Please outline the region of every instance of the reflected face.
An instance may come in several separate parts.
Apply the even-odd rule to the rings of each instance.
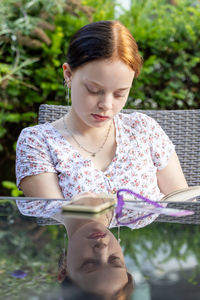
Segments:
[[[66,80],[70,77],[71,81],[71,89],[72,111],[78,119],[81,122],[90,127],[100,127],[110,120],[112,118],[122,109],[126,102],[132,83],[135,73],[133,70],[120,60],[116,60],[112,61],[107,59],[93,61],[81,66],[77,70],[70,72],[68,63],[63,65],[64,71],[64,76]]]
[[[123,254],[118,242],[110,231],[102,224],[95,222],[90,222],[83,226],[73,234],[68,244],[67,255],[67,270],[71,278],[81,287],[85,290],[92,292],[110,294],[116,292],[124,286],[128,281],[127,272],[124,261]]]

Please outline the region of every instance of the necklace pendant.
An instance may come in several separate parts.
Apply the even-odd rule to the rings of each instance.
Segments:
[[[92,157],[95,157],[96,155],[96,153],[92,153]]]

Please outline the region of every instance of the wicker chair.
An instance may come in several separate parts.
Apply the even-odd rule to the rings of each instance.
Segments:
[[[200,136],[200,110],[168,110],[170,111],[162,110],[158,111],[152,110],[142,110],[141,112],[150,116],[158,122],[165,131],[176,146],[176,151],[179,157],[183,171],[187,180],[189,186],[200,185]],[[155,220],[161,222],[172,222],[192,224],[200,224],[200,203],[185,202],[169,204],[169,207],[196,210],[194,215],[180,218],[170,217],[161,215]],[[69,107],[65,106],[49,105],[44,104],[40,106],[39,113],[39,124],[47,122],[52,122],[67,113]],[[134,111],[129,109],[122,112],[126,113],[130,113]]]

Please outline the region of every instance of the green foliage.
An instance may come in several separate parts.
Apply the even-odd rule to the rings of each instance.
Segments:
[[[14,182],[6,181],[2,181],[2,186],[7,189],[10,190],[10,193],[12,197],[20,197],[18,196],[23,195],[23,192],[18,190],[18,189],[15,183]]]
[[[190,256],[194,256],[198,266],[200,266],[200,255],[199,251],[200,243],[199,237],[200,227],[199,225],[188,225],[168,223],[153,223],[143,228],[131,231],[126,227],[120,228],[120,237],[124,252],[124,255],[129,255],[133,260],[135,264],[139,269],[143,269],[143,264],[146,260],[150,266],[151,265],[158,269],[160,268],[160,265],[170,261],[174,259],[179,261],[180,266],[184,264],[184,263]],[[161,260],[158,255],[161,251],[165,255]],[[111,230],[115,235],[117,234],[116,229]],[[141,262],[141,250],[143,254],[143,259]],[[195,272],[200,272],[200,267]]]
[[[0,299],[7,299],[18,300],[33,299],[35,297],[42,300],[51,298],[55,288],[59,288],[59,284],[57,280],[58,264],[59,258],[62,252],[65,231],[64,226],[38,226],[37,223],[36,218],[22,216],[19,212],[14,201],[2,201],[1,199],[0,204],[0,288],[1,292]],[[22,270],[27,273],[27,277],[23,278],[15,278],[11,276],[11,273],[16,270]],[[12,183],[4,183],[9,187],[14,187]],[[39,298],[39,297],[42,293],[43,297]]]
[[[138,43],[144,62],[143,68],[139,79],[135,81],[129,101],[128,106],[135,108],[160,109],[183,109],[198,108],[200,105],[200,90],[199,86],[200,66],[200,2],[193,0],[185,0],[173,1],[175,5],[170,5],[168,0],[150,0],[140,1],[132,0],[132,5],[130,10],[119,18],[130,30]]]
[[[16,140],[22,128],[37,123],[38,106],[43,103],[65,105],[65,91],[63,84],[62,65],[65,61],[65,57],[70,38],[79,28],[91,21],[108,20],[115,19],[115,13],[116,1],[112,0],[70,0],[34,0],[30,1],[24,0],[0,0],[0,157],[0,163],[4,169],[0,176],[0,182],[3,180],[14,181],[14,165]],[[131,9],[122,13],[118,18],[129,28],[138,43],[144,63],[140,77],[134,83],[127,104],[127,108],[154,109],[173,109],[200,108],[200,87],[199,83],[200,69],[200,2],[196,0],[178,0],[174,1],[162,0],[132,0]],[[7,194],[7,189],[3,188],[0,194]]]
[[[0,259],[1,297],[14,300],[21,299],[29,299],[31,295],[39,299],[37,296],[44,294],[44,296],[50,295],[50,289],[52,294],[54,288],[59,287],[59,285],[56,278],[57,274],[59,256],[61,252],[61,236],[59,237],[60,241],[56,240],[52,241],[47,228],[39,228],[35,222],[27,221],[19,217],[14,219],[14,225],[7,222],[4,229],[3,221],[1,224],[0,237],[1,248],[0,246]],[[23,278],[13,278],[11,275],[14,270],[22,270],[27,273],[27,277]],[[44,297],[41,299],[50,299],[45,297]],[[60,233],[63,231],[60,227]]]

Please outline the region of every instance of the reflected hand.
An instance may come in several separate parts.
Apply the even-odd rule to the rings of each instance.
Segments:
[[[106,194],[103,193],[97,194],[90,192],[86,192],[79,194],[72,198],[73,204],[81,205],[85,205],[94,206],[99,205],[106,202],[110,201],[112,198]]]

